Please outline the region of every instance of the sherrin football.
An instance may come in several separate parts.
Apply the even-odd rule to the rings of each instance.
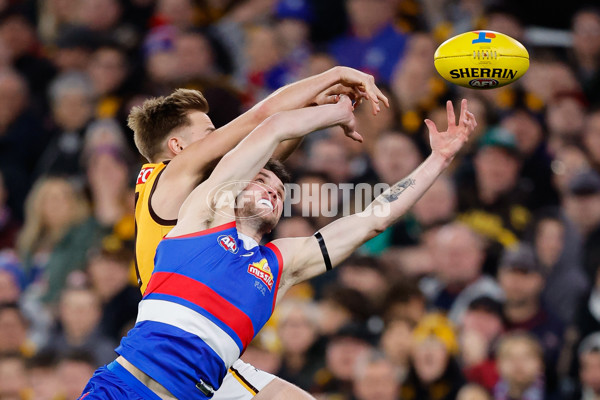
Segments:
[[[529,67],[529,55],[525,47],[514,39],[504,34],[492,31],[482,31],[465,32],[449,39],[440,45],[434,55],[435,68],[444,79],[450,82],[464,87],[476,89],[490,89],[505,86],[517,80],[524,75]]]

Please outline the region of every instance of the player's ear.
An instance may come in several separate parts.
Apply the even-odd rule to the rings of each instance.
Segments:
[[[176,136],[172,136],[174,137],[170,137],[167,141],[167,145],[170,151],[175,154],[178,154],[184,149],[185,145],[182,140],[182,139]]]

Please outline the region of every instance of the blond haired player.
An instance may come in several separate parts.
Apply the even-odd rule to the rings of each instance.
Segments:
[[[199,91],[179,89],[169,96],[147,100],[142,106],[133,109],[129,117],[129,125],[134,132],[134,139],[139,151],[150,162],[142,167],[137,179],[135,199],[136,242],[135,257],[138,281],[143,294],[154,268],[155,251],[159,241],[177,224],[177,216],[182,203],[197,185],[205,179],[216,161],[235,146],[251,131],[271,115],[283,111],[335,101],[337,94],[349,94],[358,100],[365,98],[371,102],[373,113],[378,113],[380,101],[389,106],[387,99],[375,85],[373,77],[353,69],[344,67],[336,67],[323,73],[300,81],[282,88],[230,123],[216,130],[208,116],[209,105]],[[311,398],[308,394],[293,385],[238,360],[230,369],[214,399],[251,399],[300,399]],[[276,158],[283,159],[292,152],[299,143],[299,139],[286,141],[279,146],[275,153]]]

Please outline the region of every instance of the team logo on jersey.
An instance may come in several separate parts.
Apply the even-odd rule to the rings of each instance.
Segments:
[[[143,168],[140,172],[137,178],[136,184],[142,184],[146,183],[147,180],[150,175],[154,169],[154,167],[146,167],[148,168]]]
[[[273,286],[274,280],[273,274],[265,258],[264,258],[257,262],[248,265],[248,273],[249,273],[257,278],[266,285],[270,292]]]
[[[220,246],[227,251],[232,252],[230,253],[235,254],[237,253],[239,248],[238,247],[235,239],[230,235],[222,235],[217,238],[217,239]]]

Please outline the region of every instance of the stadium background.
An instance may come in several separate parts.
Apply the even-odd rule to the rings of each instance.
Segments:
[[[281,86],[340,64],[370,72],[393,103],[375,119],[365,106],[357,110],[358,130],[365,138],[365,145],[356,145],[334,130],[313,134],[287,163],[299,184],[395,182],[412,170],[429,151],[423,119],[428,117],[445,127],[444,100],[466,97],[479,122],[476,135],[450,169],[408,215],[334,272],[295,288],[243,358],[325,399],[600,399],[600,94],[600,12],[577,1],[391,0],[3,0],[0,9],[0,399],[75,399],[96,367],[113,359],[113,348],[134,319],[139,294],[132,284],[133,186],[141,161],[125,123],[128,110],[148,97],[170,93],[176,87],[200,88],[209,100],[214,124],[219,127]],[[474,29],[489,29],[505,33],[523,42],[531,54],[531,70],[516,84],[490,91],[463,90],[445,83],[433,69],[433,53],[438,44],[452,35]],[[282,221],[273,236],[309,235],[331,220],[323,216],[294,217]],[[337,200],[332,196],[318,200],[321,205]]]

